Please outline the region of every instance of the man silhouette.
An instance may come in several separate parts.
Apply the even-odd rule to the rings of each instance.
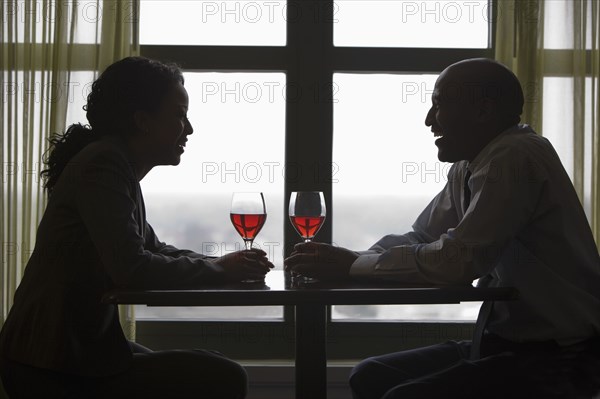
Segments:
[[[358,252],[321,243],[298,244],[286,263],[286,270],[321,279],[384,279],[412,283],[459,285],[470,284],[477,279],[489,286],[513,286],[519,290],[520,300],[494,303],[482,341],[481,357],[472,354],[470,341],[452,342],[366,359],[353,370],[349,381],[356,399],[378,398],[559,397],[590,397],[598,388],[598,337],[600,333],[600,258],[586,217],[570,180],[551,144],[526,125],[519,125],[524,101],[522,88],[516,76],[502,64],[489,59],[470,59],[453,64],[442,72],[436,82],[425,123],[437,138],[439,161],[452,162],[447,184],[418,217],[410,233],[385,236],[367,251]]]

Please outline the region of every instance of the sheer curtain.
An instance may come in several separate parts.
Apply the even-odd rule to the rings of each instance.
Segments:
[[[526,99],[523,121],[551,140],[571,178],[588,217],[597,242],[600,248],[600,194],[598,189],[600,174],[599,150],[600,146],[599,105],[600,54],[600,8],[597,0],[499,0],[497,4],[496,58],[511,68],[523,83]]]
[[[80,82],[75,82],[72,78],[82,71],[91,71],[93,76],[118,59],[139,53],[137,18],[139,14],[138,0],[116,1],[112,0],[74,1],[69,0],[19,1],[3,0],[0,4],[0,14],[3,18],[0,30],[0,57],[2,90],[0,134],[0,163],[2,170],[0,229],[2,248],[2,262],[0,266],[0,327],[2,326],[12,304],[13,297],[35,243],[35,233],[47,201],[39,175],[43,167],[42,156],[47,147],[47,138],[53,133],[66,131],[68,108],[79,102],[73,100]],[[121,310],[124,331],[131,340],[135,335],[135,325],[128,307]]]

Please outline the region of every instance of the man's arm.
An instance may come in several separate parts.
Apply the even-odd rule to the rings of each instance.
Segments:
[[[543,187],[545,178],[532,162],[512,148],[501,148],[495,152],[488,163],[478,168],[471,177],[472,197],[470,205],[462,219],[454,226],[441,233],[436,240],[430,242],[410,243],[388,246],[381,255],[365,255],[358,258],[352,266],[351,275],[358,277],[373,277],[397,280],[407,282],[426,282],[438,284],[466,284],[491,272],[505,248],[532,216]],[[439,207],[444,207],[445,201],[426,208],[436,213]]]
[[[377,278],[384,277],[377,267],[381,256],[392,248],[403,246],[408,247],[421,243],[428,243],[434,241],[441,233],[458,224],[458,215],[454,203],[454,190],[452,185],[454,176],[458,168],[456,164],[450,169],[448,182],[444,188],[431,202],[420,215],[413,225],[413,231],[405,234],[393,234],[385,236],[366,251],[353,251],[343,248],[320,243],[304,243],[296,245],[295,250],[285,261],[287,270],[292,271],[321,279],[333,279],[338,280],[349,276],[359,278]],[[393,278],[421,282],[427,282],[415,272],[413,267],[405,272],[397,270]]]
[[[414,266],[403,269],[399,268],[392,273],[382,273],[379,267],[380,262],[388,258],[392,252],[392,248],[405,248],[403,254],[398,254],[400,259],[407,263],[412,248],[416,248],[418,244],[422,244],[434,242],[445,232],[458,224],[460,220],[457,208],[461,204],[456,202],[461,200],[456,197],[455,191],[456,181],[461,181],[462,163],[456,163],[450,168],[446,185],[433,199],[421,213],[413,225],[413,231],[403,234],[390,234],[385,236],[376,243],[367,251],[357,252],[361,255],[351,266],[350,275],[357,278],[380,277],[392,278],[400,280],[409,280],[415,282],[425,282],[422,277],[417,274]]]

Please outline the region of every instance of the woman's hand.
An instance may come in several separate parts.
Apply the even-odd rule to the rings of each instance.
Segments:
[[[274,266],[267,258],[264,251],[257,249],[246,250],[234,252],[212,260],[224,269],[226,281],[238,282],[245,280],[262,280],[265,276]]]
[[[330,280],[340,280],[349,278],[350,267],[359,256],[358,253],[342,247],[337,247],[327,244],[315,242],[297,244],[294,248],[294,252],[284,260],[285,270],[308,277],[316,278],[323,281]]]

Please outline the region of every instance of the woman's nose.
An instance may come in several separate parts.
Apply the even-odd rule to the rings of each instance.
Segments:
[[[188,120],[186,120],[185,134],[187,135],[191,135],[194,131],[193,127],[190,121]]]

